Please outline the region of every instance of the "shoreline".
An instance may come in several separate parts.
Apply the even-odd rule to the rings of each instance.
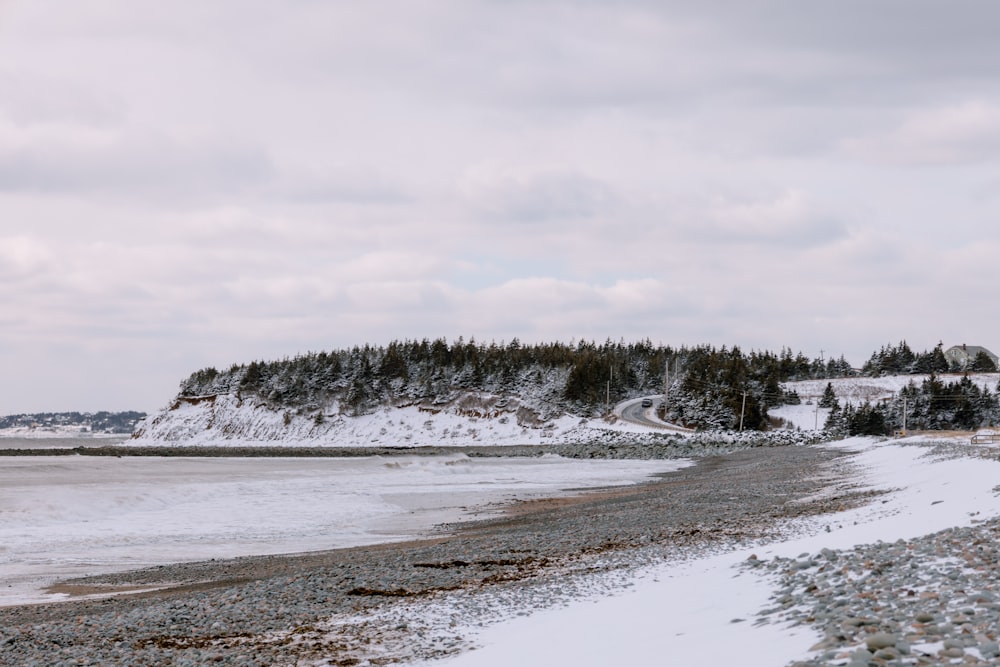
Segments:
[[[64,446],[11,448],[0,445],[0,457],[42,456],[147,457],[235,458],[328,458],[463,455],[473,458],[533,458],[551,454],[567,458],[648,459],[700,458],[752,449],[769,449],[815,445],[829,441],[829,435],[822,432],[775,431],[771,432],[708,432],[686,435],[654,433],[648,439],[606,440],[536,444],[373,445],[289,445],[278,441],[265,443],[199,444],[128,444],[129,440],[110,445],[90,446],[70,441]]]
[[[675,558],[686,552],[732,544],[747,544],[774,536],[786,520],[841,510],[847,505],[865,503],[872,494],[847,487],[828,494],[832,481],[843,481],[845,472],[832,470],[848,460],[849,453],[814,447],[786,447],[748,450],[700,459],[696,464],[643,484],[580,494],[570,498],[529,500],[509,506],[501,516],[439,526],[447,534],[424,539],[329,551],[185,563],[61,582],[64,587],[161,587],[134,594],[0,608],[0,658],[20,662],[58,641],[61,659],[84,658],[107,664],[125,664],[138,660],[154,664],[177,661],[204,650],[238,662],[249,652],[265,665],[331,657],[332,645],[276,644],[267,639],[300,628],[316,628],[338,614],[355,614],[404,601],[430,600],[442,593],[522,590],[525,586],[561,581],[566,572],[624,571],[651,558]]]

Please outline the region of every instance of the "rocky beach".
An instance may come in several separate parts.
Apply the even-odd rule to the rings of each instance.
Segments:
[[[500,619],[627,587],[632,574],[644,567],[773,543],[811,518],[839,516],[854,509],[882,503],[887,491],[862,483],[849,448],[806,445],[746,449],[699,458],[695,464],[641,485],[590,491],[572,497],[518,502],[497,516],[440,527],[432,535],[414,541],[323,552],[185,563],[64,582],[57,588],[73,601],[0,609],[0,662],[21,665],[373,665],[422,663],[461,654],[476,645],[468,628],[489,625]],[[823,549],[797,557],[748,557],[740,569],[774,579],[773,602],[748,622],[807,628],[822,638],[802,665],[875,665],[1000,664],[995,635],[1000,605],[995,576],[997,522],[990,520],[921,537],[848,549]],[[922,457],[995,459],[993,449],[916,443],[911,449]]]
[[[29,665],[82,664],[160,665],[177,664],[386,664],[397,659],[426,658],[458,651],[465,645],[461,636],[426,644],[417,629],[378,627],[370,621],[329,631],[330,619],[459,593],[468,600],[481,596],[531,596],[546,589],[553,604],[596,573],[624,571],[658,559],[676,558],[730,543],[750,543],[773,537],[784,520],[837,510],[866,500],[871,493],[848,488],[807,501],[836,480],[843,453],[808,446],[756,448],[703,458],[695,465],[640,486],[587,493],[574,498],[520,503],[498,518],[440,527],[440,534],[418,541],[327,552],[183,564],[66,582],[59,590],[82,596],[132,592],[94,599],[0,609],[0,658],[5,663]],[[394,655],[392,646],[405,647],[404,655]],[[392,641],[378,639],[391,629]]]

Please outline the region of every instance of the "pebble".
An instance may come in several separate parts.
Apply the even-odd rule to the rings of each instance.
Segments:
[[[346,550],[303,559],[272,557],[173,565],[99,578],[104,583],[140,585],[166,581],[194,585],[190,590],[159,596],[0,609],[0,665],[228,665],[321,664],[364,664],[430,660],[470,648],[455,627],[490,623],[497,613],[548,606],[578,595],[593,594],[593,573],[599,573],[613,586],[624,586],[632,568],[667,558],[694,557],[720,545],[762,544],[779,536],[783,520],[829,512],[871,499],[863,493],[847,492],[806,503],[787,501],[814,496],[823,483],[818,472],[845,455],[811,447],[764,447],[757,444],[716,459],[710,472],[687,468],[670,475],[671,484],[607,502],[514,519],[503,518],[471,524],[459,537],[406,546]],[[976,664],[1000,666],[1000,606],[997,602],[1000,524],[991,520],[913,540],[874,544],[843,551],[827,548],[790,559],[747,559],[747,577],[766,572],[777,579],[775,598],[757,621],[792,623],[814,628],[824,640],[796,666],[935,665],[982,656]],[[706,456],[732,452],[732,443],[701,447],[696,442],[683,455]],[[598,445],[584,445],[576,455],[601,454]],[[217,580],[230,582],[198,588],[197,583]],[[443,527],[442,536],[459,527]]]
[[[778,577],[773,601],[784,604],[763,610],[758,621],[809,624],[825,637],[814,649],[814,657],[794,663],[801,667],[833,667],[847,664],[914,666],[962,663],[1000,667],[1000,612],[994,602],[999,585],[997,566],[1000,561],[1000,520],[991,519],[965,527],[958,527],[910,540],[866,545],[833,553],[826,549],[807,557],[816,563],[812,568],[801,568],[804,557],[761,559],[743,565],[744,569],[772,573]]]

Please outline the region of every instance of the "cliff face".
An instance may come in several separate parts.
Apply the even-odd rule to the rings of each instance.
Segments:
[[[275,407],[258,398],[244,398],[232,393],[197,396],[180,396],[166,409],[141,421],[132,435],[136,443],[216,444],[257,442],[280,445],[359,446],[411,446],[452,444],[527,444],[562,441],[583,435],[581,428],[590,431],[602,424],[554,410],[544,405],[532,405],[523,399],[476,392],[457,392],[454,396],[418,404],[384,405],[366,414],[354,416],[342,410],[343,404],[336,400],[320,409],[291,409]]]
[[[524,444],[555,441],[585,421],[599,422],[607,407],[608,394],[614,403],[646,390],[662,376],[646,374],[648,352],[613,346],[601,352],[586,346],[578,349],[560,345],[525,347],[513,343],[507,347],[420,341],[305,355],[280,361],[244,363],[222,371],[210,368],[195,372],[181,384],[181,391],[168,408],[142,421],[135,430],[134,441],[194,443],[247,442],[403,446],[469,443]],[[598,360],[619,354],[614,379],[588,375],[589,371],[611,372],[611,364]]]
[[[677,350],[648,343],[593,343],[522,345],[516,339],[507,345],[465,343],[460,340],[450,344],[443,340],[394,342],[385,347],[366,346],[330,352],[310,353],[288,359],[235,365],[226,370],[200,369],[185,380],[172,406],[138,424],[134,438],[141,441],[196,443],[245,441],[363,445],[410,445],[461,442],[529,443],[589,435],[568,433],[599,422],[612,403],[662,392],[669,367],[672,397],[670,421],[704,429],[732,429],[745,422],[747,429],[767,429],[766,408],[785,399],[778,382],[790,374],[807,372],[789,352],[779,355],[704,347]]]

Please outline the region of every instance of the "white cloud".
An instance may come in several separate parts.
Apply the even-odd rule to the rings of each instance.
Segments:
[[[989,344],[992,245],[1000,200],[992,195],[1000,123],[993,7],[969,3],[822,7],[770,0],[736,3],[465,2],[283,3],[108,2],[71,5],[41,1],[5,5],[0,33],[0,179],[0,291],[4,308],[0,348],[20,374],[43,373],[50,381],[0,395],[11,410],[48,409],[53,377],[96,378],[68,409],[147,408],[165,402],[179,379],[195,368],[395,338],[473,335],[478,339],[650,338],[670,343],[710,343],[844,353],[859,363],[874,347],[898,338],[935,342],[950,335]],[[110,357],[129,372],[106,378],[96,371]]]
[[[267,154],[254,145],[193,137],[175,138],[157,134],[123,132],[55,126],[16,132],[0,132],[0,190],[43,192],[98,192],[117,197],[139,197],[159,194],[189,198],[209,195],[230,194],[258,186],[270,179],[273,167]]]
[[[35,237],[21,235],[9,237],[0,237],[0,279],[8,283],[33,278],[49,271],[53,266],[53,256],[46,244]]]
[[[480,165],[466,177],[463,188],[472,208],[482,215],[491,223],[543,223],[590,218],[608,211],[617,201],[612,187],[598,179],[570,169],[497,169]]]
[[[721,244],[732,242],[749,242],[801,246],[827,243],[831,240],[844,236],[845,231],[842,225],[816,211],[804,192],[797,190],[788,190],[770,199],[744,202],[719,201],[708,213],[712,232]]]
[[[0,87],[5,93],[0,100],[0,117],[23,128],[34,126],[63,124],[81,126],[104,127],[123,121],[119,108],[120,103],[101,93],[67,76],[57,78],[36,72],[29,76],[14,69],[0,69]]]
[[[946,166],[995,160],[1000,157],[1000,106],[977,102],[968,102],[963,104],[944,108],[922,109],[911,113],[893,129],[878,135],[850,139],[843,142],[843,152],[854,158],[882,165],[921,166]]]

